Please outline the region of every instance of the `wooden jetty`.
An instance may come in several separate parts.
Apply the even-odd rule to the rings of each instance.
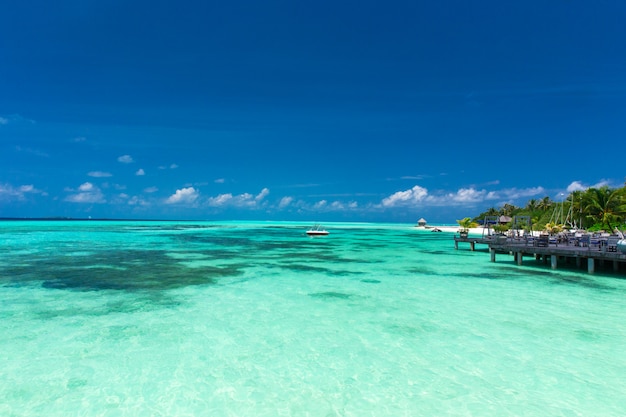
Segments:
[[[488,245],[494,240],[490,238],[463,237],[455,236],[454,241],[455,249],[459,249],[459,243],[469,243],[471,252],[476,250],[476,244],[484,244]]]
[[[597,263],[605,267],[608,263],[615,272],[626,271],[626,254],[602,244],[594,246],[586,246],[570,245],[566,243],[548,242],[544,245],[538,245],[536,239],[531,240],[501,236],[493,236],[478,238],[471,237],[463,238],[455,235],[455,250],[459,248],[459,243],[469,243],[471,251],[476,250],[476,244],[487,245],[491,261],[496,262],[496,254],[511,254],[518,265],[522,265],[524,256],[532,257],[537,261],[549,262],[552,269],[557,269],[559,264],[574,264],[578,269],[586,266],[588,273],[595,273]]]

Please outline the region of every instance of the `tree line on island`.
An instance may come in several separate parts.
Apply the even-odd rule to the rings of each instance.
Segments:
[[[570,229],[583,229],[591,232],[598,231],[612,232],[616,229],[621,230],[626,229],[626,186],[618,188],[612,188],[605,186],[596,188],[589,188],[583,191],[574,191],[560,201],[554,201],[547,196],[541,199],[532,199],[528,201],[525,207],[518,207],[512,204],[505,204],[498,209],[493,207],[473,218],[467,217],[457,221],[462,231],[478,226],[488,219],[498,219],[503,216],[512,218],[510,222],[495,221],[492,227],[497,232],[504,232],[512,228],[537,231],[543,231],[553,234]],[[524,222],[517,222],[516,219],[524,219]]]

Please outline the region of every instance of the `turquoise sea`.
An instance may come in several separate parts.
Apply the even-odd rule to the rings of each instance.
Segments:
[[[328,223],[329,236],[312,238],[305,234],[309,224],[277,222],[0,221],[0,417],[47,416],[170,416],[322,416],[518,416],[626,416],[626,280],[623,275],[563,269],[557,271],[530,261],[519,267],[503,255],[493,264],[487,252],[455,249],[451,233],[434,233],[404,224]]]

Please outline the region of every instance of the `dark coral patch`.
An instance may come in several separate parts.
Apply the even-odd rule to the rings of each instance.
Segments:
[[[312,293],[308,295],[315,298],[326,299],[349,299],[353,297],[351,296],[353,295],[339,292],[328,291],[330,292],[326,292]]]
[[[220,267],[189,268],[168,256],[167,252],[158,250],[115,250],[97,252],[90,256],[83,257],[53,256],[35,258],[31,260],[36,267],[36,275],[31,273],[32,265],[13,266],[6,272],[11,284],[22,283],[30,281],[42,281],[43,288],[85,291],[112,290],[140,291],[145,290],[166,290],[195,285],[215,284],[219,278],[242,275],[241,265],[231,265]]]

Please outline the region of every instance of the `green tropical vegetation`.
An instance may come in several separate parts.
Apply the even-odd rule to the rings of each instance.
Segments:
[[[576,228],[592,231],[604,230],[610,232],[617,228],[621,230],[626,229],[626,186],[618,188],[611,188],[607,186],[596,188],[590,188],[584,191],[575,191],[558,202],[546,197],[539,200],[535,199],[530,199],[524,207],[519,207],[509,204],[504,204],[500,209],[492,207],[470,220],[478,223],[490,216],[508,216],[513,218],[523,216],[527,216],[530,221],[533,230],[540,231],[544,230],[553,233],[567,229]]]
[[[501,234],[505,233],[506,232],[510,229],[510,225],[506,223],[502,223],[504,224],[497,224],[493,225],[493,228],[496,233]]]
[[[466,232],[470,229],[478,226],[478,222],[477,222],[473,220],[469,217],[466,217],[460,220],[457,220],[458,225],[459,223],[461,233],[462,232]]]

